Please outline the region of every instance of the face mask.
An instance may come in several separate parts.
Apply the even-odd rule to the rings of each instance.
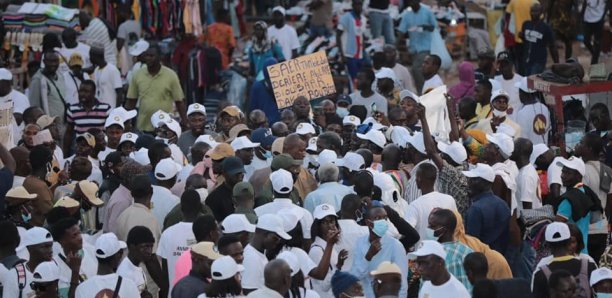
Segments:
[[[375,220],[373,223],[373,227],[372,229],[375,234],[380,237],[383,237],[386,233],[389,227],[387,221],[384,219],[380,219],[382,220]]]
[[[349,112],[347,108],[341,107],[337,107],[336,112],[340,118],[343,118],[349,115]]]
[[[504,117],[508,114],[504,111],[500,111],[493,108],[492,110],[492,114],[496,117],[499,118]]]
[[[435,232],[437,231],[430,228],[426,228],[426,233],[425,240],[429,240],[438,241],[438,239],[441,237],[439,236],[435,236]]]
[[[612,293],[596,293],[595,296],[597,298],[612,298]]]
[[[22,213],[21,216],[22,219],[24,223],[29,223],[32,218],[32,217],[31,213],[27,213],[27,215],[26,215]]]
[[[203,204],[208,195],[208,192],[206,188],[199,188],[195,190],[198,192],[201,201]]]
[[[264,151],[263,156],[265,159],[269,159],[273,158],[273,155],[271,151],[266,151],[268,150]]]

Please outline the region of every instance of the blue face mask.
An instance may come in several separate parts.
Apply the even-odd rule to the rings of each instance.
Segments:
[[[381,219],[379,220],[375,220],[373,223],[373,227],[372,229],[375,234],[379,237],[383,237],[386,233],[389,227],[387,222],[385,219]]]
[[[27,213],[27,215],[26,215],[22,213],[21,216],[24,223],[29,223],[32,218],[32,217],[31,213]]]
[[[438,239],[441,237],[439,236],[435,236],[435,234],[436,230],[434,230],[428,227],[426,230],[425,240],[429,240],[438,241]]]
[[[596,293],[595,296],[597,298],[612,298],[612,293]]]
[[[347,108],[341,107],[337,107],[336,110],[336,114],[341,118],[343,118],[349,115],[349,110]]]
[[[268,150],[264,151],[263,157],[266,159],[270,159],[274,156],[273,155],[271,151],[266,151]]]

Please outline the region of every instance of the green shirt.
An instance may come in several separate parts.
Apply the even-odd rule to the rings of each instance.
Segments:
[[[182,221],[183,221],[183,215],[181,211],[181,204],[179,203],[171,210],[165,218],[164,221],[163,226],[163,230],[165,230],[169,227],[173,225]],[[212,215],[212,212],[208,206],[202,203],[202,205],[201,203],[202,209],[199,215],[197,216],[204,215]]]
[[[142,131],[146,132],[150,132],[154,130],[150,120],[153,113],[160,109],[171,114],[174,109],[174,102],[184,100],[184,94],[177,75],[172,69],[162,66],[160,70],[156,75],[152,76],[145,65],[137,71],[134,75],[128,89],[127,98],[133,99],[136,98],[139,103],[139,109],[137,123],[137,128]]]
[[[251,224],[256,224],[257,222],[257,216],[253,209],[249,209],[240,207],[237,207],[234,213],[237,214],[244,214],[248,220]]]

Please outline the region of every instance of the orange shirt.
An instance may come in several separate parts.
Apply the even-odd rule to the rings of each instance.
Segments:
[[[230,57],[230,51],[236,46],[236,42],[231,25],[223,23],[216,22],[208,26],[206,35],[205,40],[208,44],[215,47],[220,51],[222,58],[222,65],[223,69],[227,69],[229,63]]]

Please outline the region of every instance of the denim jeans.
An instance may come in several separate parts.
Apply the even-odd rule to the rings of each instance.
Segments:
[[[535,251],[528,241],[524,240],[521,247],[518,247],[510,245],[508,246],[504,255],[511,269],[514,278],[521,278],[531,280],[535,265]]]
[[[545,69],[545,64],[541,63],[537,63],[531,62],[533,63],[525,64],[525,69],[527,77],[528,76],[542,73]]]
[[[372,38],[377,38],[384,35],[385,43],[388,44],[395,44],[395,39],[394,26],[393,21],[388,13],[382,13],[374,11],[369,13],[370,29],[371,27]]]
[[[331,31],[327,26],[323,25],[311,25],[310,28],[310,36],[313,38],[320,37],[318,36],[325,37],[330,37],[331,35]]]

